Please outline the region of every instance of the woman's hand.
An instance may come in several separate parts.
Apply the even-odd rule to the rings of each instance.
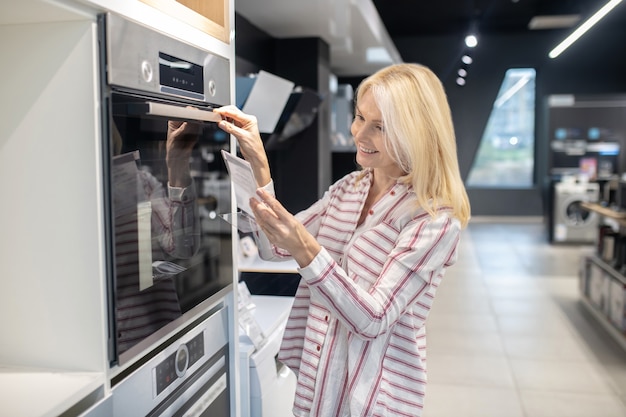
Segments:
[[[315,239],[297,219],[291,214],[272,196],[261,188],[257,192],[262,201],[254,198],[250,198],[250,205],[253,211],[257,223],[268,238],[270,242],[279,247],[289,251],[298,264],[302,267],[308,266],[322,248]]]
[[[246,114],[233,105],[229,105],[212,110],[220,115],[224,120],[218,123],[219,128],[236,137],[243,158],[251,164],[258,187],[262,187],[268,184],[271,180],[271,175],[268,160],[258,128],[257,119],[255,116]]]

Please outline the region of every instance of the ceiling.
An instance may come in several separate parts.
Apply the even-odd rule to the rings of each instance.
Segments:
[[[236,11],[258,27],[274,37],[281,38],[308,36],[317,36],[329,43],[331,51],[331,68],[337,76],[365,75],[393,62],[401,62],[403,58],[393,42],[393,38],[418,36],[451,35],[465,36],[472,27],[482,34],[512,33],[531,30],[528,25],[535,16],[542,16],[539,23],[549,23],[547,30],[558,28],[553,18],[562,15],[570,16],[570,20],[564,27],[573,28],[601,8],[609,0],[440,0],[434,1],[410,0],[235,0]],[[622,2],[611,14],[611,19],[626,25],[626,2]],[[383,53],[380,62],[371,62],[366,58],[369,47]]]
[[[391,37],[404,36],[435,35],[448,34],[463,34],[468,32],[473,23],[480,33],[522,32],[529,30],[528,25],[533,17],[539,16],[577,15],[581,18],[589,17],[609,0],[441,0],[430,2],[410,0],[373,0],[374,4]]]

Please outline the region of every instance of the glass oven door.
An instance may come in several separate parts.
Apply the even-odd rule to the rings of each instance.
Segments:
[[[216,115],[210,110],[124,92],[112,92],[110,97],[108,154],[109,220],[108,224],[111,279],[112,363],[125,363],[184,324],[190,317],[232,288],[233,274],[231,226],[217,216],[230,211],[230,184],[220,151],[229,151],[230,138],[215,125]]]

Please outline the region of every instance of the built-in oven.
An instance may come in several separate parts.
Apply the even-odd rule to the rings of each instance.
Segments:
[[[225,314],[224,299],[233,289],[232,228],[217,215],[230,210],[230,184],[220,151],[230,151],[230,138],[216,127],[219,118],[211,109],[231,102],[230,64],[228,59],[109,12],[100,16],[99,27],[102,91],[103,162],[109,302],[110,366],[129,368],[128,375],[169,349],[179,349],[188,334],[203,323],[202,319],[218,314]],[[211,340],[219,349],[201,352],[204,360],[212,359],[229,340]],[[195,354],[182,348],[190,360]],[[167,376],[173,380],[180,376],[175,372]],[[125,375],[116,376],[118,384]]]

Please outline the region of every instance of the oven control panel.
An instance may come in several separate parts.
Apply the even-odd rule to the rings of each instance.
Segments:
[[[156,388],[156,395],[158,395],[173,383],[176,379],[184,377],[187,369],[195,364],[200,359],[204,356],[204,331],[196,336],[190,341],[179,346],[176,352],[172,354],[156,366],[154,375]]]
[[[157,95],[179,97],[217,106],[230,104],[230,63],[228,59],[157,31],[136,22],[131,21],[112,13],[107,13],[104,17],[106,21],[107,82],[110,86],[127,88]]]
[[[155,356],[140,364],[126,377],[112,387],[114,399],[114,416],[148,416],[161,415],[163,407],[172,407],[176,404],[186,403],[197,390],[205,392],[215,385],[215,389],[225,398],[214,403],[229,402],[229,392],[223,388],[227,385],[229,368],[228,353],[229,348],[228,333],[229,326],[227,311],[222,304],[214,311],[209,312],[198,324],[182,331],[171,344]]]

